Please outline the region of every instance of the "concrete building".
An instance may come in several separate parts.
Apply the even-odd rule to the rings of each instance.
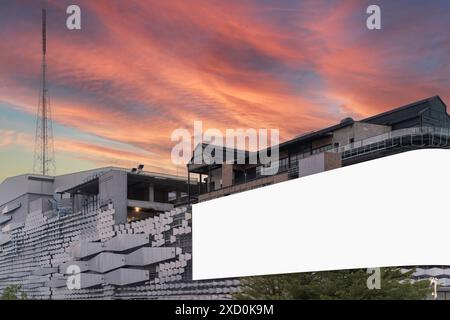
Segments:
[[[188,181],[182,177],[147,172],[138,169],[128,170],[112,167],[52,177],[28,174],[6,179],[0,186],[0,291],[12,284],[20,285],[30,298],[43,299],[229,299],[238,287],[238,280],[199,281],[192,282],[191,214],[187,206]],[[79,275],[79,282],[74,281],[72,291],[70,285],[72,271]]]
[[[336,125],[296,137],[279,145],[279,169],[277,174],[270,176],[260,175],[262,164],[239,164],[235,163],[219,164],[188,164],[189,177],[195,176],[199,177],[197,188],[198,195],[192,196],[199,201],[204,201],[244,191],[341,167],[406,151],[423,148],[450,148],[450,117],[447,111],[447,107],[439,96],[434,96],[364,119],[356,121],[350,118],[346,118]],[[438,267],[419,267],[414,275],[417,279],[434,277],[439,279],[438,299],[450,299],[450,268],[443,266]],[[241,150],[248,159],[252,153]]]
[[[12,284],[19,284],[29,297],[39,299],[231,299],[233,293],[239,290],[239,281],[234,279],[222,279],[211,281],[192,281],[192,230],[190,204],[197,201],[203,201],[348,165],[400,152],[421,148],[448,148],[450,144],[450,119],[443,101],[437,96],[358,121],[348,118],[333,126],[296,137],[279,145],[279,173],[269,176],[261,175],[261,164],[188,164],[188,178],[143,171],[142,166],[131,170],[111,167],[52,177],[29,174],[8,178],[0,184],[0,291]],[[447,290],[450,286],[450,268],[419,268],[415,277],[440,277],[440,298],[447,298]],[[247,158],[253,155],[248,151],[230,150]],[[73,272],[79,276],[79,283],[72,281]],[[70,290],[70,284],[80,289]]]
[[[277,174],[273,176],[265,176],[261,175],[262,164],[239,164],[235,163],[227,164],[189,164],[188,169],[190,176],[198,176],[199,180],[197,188],[199,202],[262,186],[291,179],[298,177],[389,155],[419,148],[445,148],[449,146],[450,117],[447,113],[445,104],[440,97],[436,96],[397,108],[369,118],[356,121],[350,118],[346,118],[336,125],[302,135],[279,145],[279,169]],[[246,151],[242,151],[248,159],[252,154]]]

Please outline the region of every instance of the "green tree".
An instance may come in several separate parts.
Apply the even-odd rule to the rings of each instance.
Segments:
[[[21,286],[17,285],[12,285],[10,286],[5,288],[1,296],[0,295],[0,300],[25,300],[27,299],[27,295],[22,291],[21,290]]]
[[[360,300],[379,299],[423,299],[432,291],[428,281],[411,281],[411,277],[414,270],[403,272],[398,268],[381,268],[381,285],[380,289],[368,289],[367,284],[367,280],[370,275],[365,269],[292,274],[264,276],[250,277],[241,279],[241,291],[234,296],[238,299],[269,299],[273,300],[284,299],[325,299],[329,300],[336,299]]]

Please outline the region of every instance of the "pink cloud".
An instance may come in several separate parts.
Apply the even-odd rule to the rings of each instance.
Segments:
[[[99,164],[120,163],[127,165],[140,161],[164,170],[174,170],[170,161],[171,131],[181,127],[192,129],[193,120],[204,120],[205,128],[280,128],[283,139],[337,122],[343,116],[363,117],[428,96],[439,94],[445,99],[450,99],[448,92],[450,64],[439,55],[450,53],[450,41],[443,36],[437,40],[435,47],[427,46],[433,34],[442,29],[442,25],[422,14],[420,7],[409,9],[407,14],[417,18],[416,25],[403,24],[401,12],[397,20],[386,17],[386,29],[375,35],[364,29],[364,5],[357,1],[346,1],[337,5],[316,1],[295,4],[216,1],[126,1],[87,1],[80,4],[86,13],[86,28],[77,33],[53,27],[49,30],[48,63],[54,121],[58,123],[97,136],[129,145],[134,153],[115,147],[56,138],[60,152],[78,151],[81,157]],[[24,22],[17,22],[22,30],[29,30],[20,34],[0,32],[5,41],[0,42],[0,101],[11,103],[31,114],[35,114],[39,74],[39,30]],[[431,72],[417,66],[422,56],[440,66]],[[64,6],[58,2],[54,2],[60,12]],[[408,51],[414,38],[419,41]],[[5,136],[3,141],[13,141]]]

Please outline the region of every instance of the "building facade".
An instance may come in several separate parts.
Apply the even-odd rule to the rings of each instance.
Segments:
[[[419,148],[447,148],[450,143],[449,137],[450,117],[447,112],[445,103],[436,96],[403,106],[369,118],[357,121],[350,118],[346,118],[336,125],[302,135],[279,145],[278,173],[272,176],[265,176],[261,175],[262,164],[239,164],[235,163],[219,164],[188,164],[188,170],[191,176],[199,176],[199,182],[196,189],[199,201],[203,201],[303,176],[331,169]],[[251,157],[251,152],[244,152],[247,158]]]
[[[0,291],[13,284],[19,285],[29,298],[38,299],[230,299],[232,294],[238,290],[238,281],[228,279],[213,281],[192,281],[191,213],[188,209],[186,196],[188,187],[186,179],[175,176],[115,168],[104,168],[96,170],[54,177],[48,177],[28,174],[7,179],[0,185]]]
[[[278,173],[270,176],[261,175],[262,164],[240,164],[236,163],[212,164],[188,164],[189,175],[198,177],[197,193],[198,201],[204,201],[228,195],[325,171],[399,153],[417,149],[430,148],[450,148],[450,117],[447,111],[447,107],[440,97],[434,96],[358,121],[348,118],[343,119],[340,123],[323,129],[305,134],[280,144],[279,148]],[[450,299],[450,268],[446,266],[418,267],[414,275],[416,279],[437,278],[439,286],[438,291],[438,299]],[[243,151],[248,159],[252,156],[250,152]]]
[[[348,118],[333,126],[296,137],[279,145],[278,173],[270,176],[261,175],[262,164],[191,164],[187,166],[188,178],[147,172],[141,167],[130,170],[112,167],[52,177],[29,174],[8,178],[0,186],[0,291],[11,285],[19,285],[30,298],[41,299],[231,299],[239,289],[239,281],[235,279],[223,279],[203,281],[192,281],[192,218],[190,204],[276,183],[418,148],[448,148],[450,144],[450,119],[443,101],[436,96],[358,121]],[[442,267],[417,268],[416,278],[440,278],[440,298],[447,298],[447,290],[450,286],[450,268]],[[251,152],[243,151],[244,157],[251,157]]]

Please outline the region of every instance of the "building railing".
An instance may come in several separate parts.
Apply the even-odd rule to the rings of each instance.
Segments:
[[[268,185],[273,184],[273,179],[277,176],[282,174],[286,174],[286,180],[288,180],[286,171],[282,172],[278,172],[277,174],[268,176],[263,176],[249,180],[245,182],[230,185],[230,186],[223,187],[213,190],[208,191],[203,193],[198,196],[199,200],[201,201],[218,197],[224,195],[233,194],[261,187]]]
[[[344,160],[386,149],[406,146],[419,147],[433,146],[438,147],[450,147],[450,128],[418,127],[395,130],[369,138],[356,141],[343,146],[338,147],[320,148],[320,152],[316,149],[303,153],[295,155],[295,162],[289,160],[286,165],[280,165],[280,169],[277,174],[281,174],[287,171],[289,179],[297,178],[299,174],[298,160],[302,159],[321,152],[333,152],[342,154],[342,160]],[[258,174],[250,179],[243,179],[236,181],[230,186],[206,190],[201,189],[200,194],[220,192],[233,192],[240,188],[245,189],[245,184],[257,180],[263,179],[267,177]]]
[[[395,130],[365,139],[353,142],[343,146],[329,149],[328,152],[333,152],[342,153],[342,158],[343,160],[357,156],[395,147],[402,147],[406,146],[413,147],[424,147],[428,146],[433,147],[450,147],[450,128],[418,127]]]

